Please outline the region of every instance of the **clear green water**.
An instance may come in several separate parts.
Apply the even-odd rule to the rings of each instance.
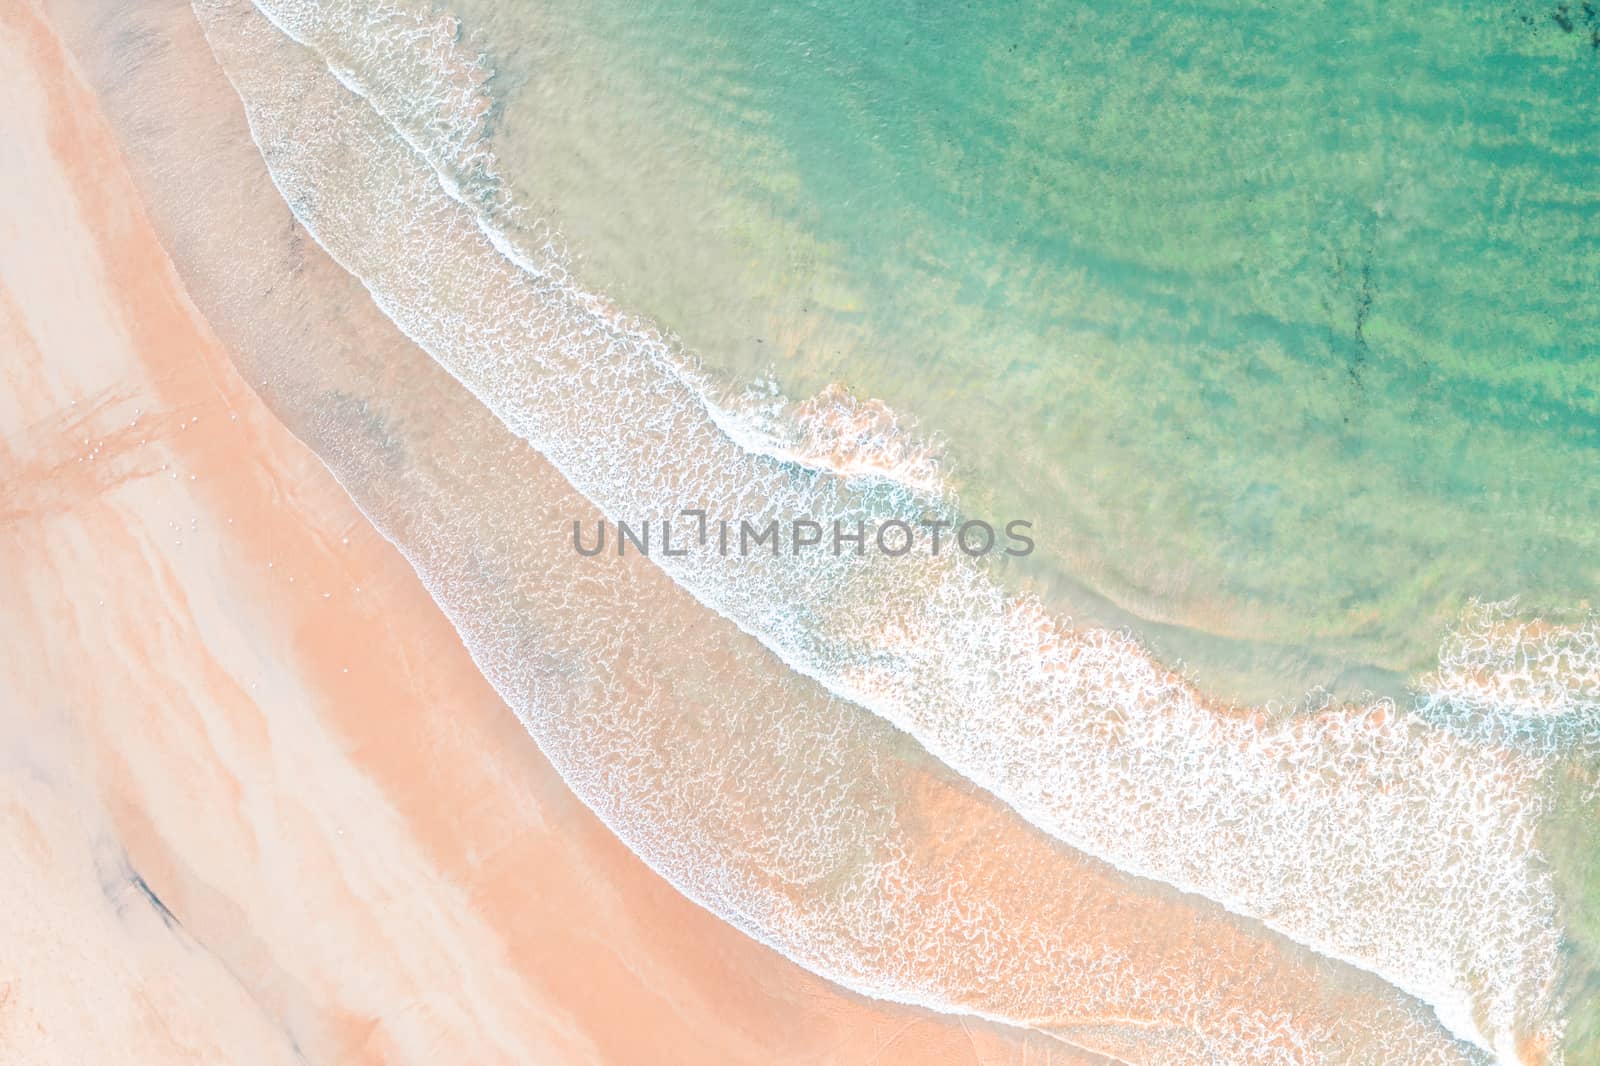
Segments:
[[[1426,667],[1464,600],[1521,595],[1528,607],[1584,605],[1600,583],[1600,103],[1600,17],[1572,6],[1570,34],[1543,5],[1150,5],[598,2],[576,12],[545,4],[463,14],[497,71],[495,144],[522,196],[547,210],[575,251],[585,281],[658,320],[732,381],[770,373],[796,399],[836,381],[909,414],[942,439],[969,510],[1034,518],[1043,534],[1031,577],[1049,589],[1088,587],[1144,620],[1410,675]],[[1203,661],[1206,645],[1174,639],[1174,649]],[[1287,685],[1332,678],[1288,672]]]

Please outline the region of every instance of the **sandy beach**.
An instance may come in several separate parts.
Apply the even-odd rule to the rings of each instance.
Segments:
[[[0,1061],[20,1063],[188,1062],[1082,1062],[1042,1036],[870,1002],[836,990],[702,912],[637,861],[569,793],[477,669],[402,557],[373,531],[329,474],[247,387],[191,304],[148,222],[110,132],[49,25],[27,3],[3,8],[4,196],[29,210],[6,214],[0,249],[0,565],[4,572],[0,786],[0,837],[13,860],[0,871]]]

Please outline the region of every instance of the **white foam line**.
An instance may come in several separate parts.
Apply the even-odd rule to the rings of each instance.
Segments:
[[[590,803],[561,765],[565,760],[550,757],[549,762],[568,790],[605,825],[609,833],[667,884],[720,922],[725,922],[798,967],[856,993],[875,1000],[923,1009],[948,1017],[970,1017],[1011,1028],[1036,1032],[1065,1046],[1127,1066],[1139,1065],[1091,1047],[1079,1045],[1044,1027],[1048,1022],[1016,1018],[965,1008],[957,1009],[951,1004],[930,998],[899,994],[889,988],[851,980],[792,954],[763,932],[758,923],[744,916],[718,911],[709,898],[681,880],[649,856],[630,847],[627,831],[602,809]],[[481,674],[494,685],[492,652],[483,652],[463,628],[448,595],[434,583],[411,549],[362,507],[352,487],[315,450],[308,448],[344,491],[369,524],[400,553],[448,621]],[[497,692],[523,723],[526,731],[538,741],[525,712],[518,708],[515,694],[495,688]]]
[[[1113,1055],[1077,1044],[1042,1026],[1047,1023],[965,1008],[960,1009],[935,999],[902,994],[891,988],[851,979],[794,955],[764,933],[759,924],[745,916],[719,911],[705,894],[675,876],[647,854],[635,850],[628,845],[629,835],[605,810],[589,802],[561,765],[565,760],[552,758],[550,764],[570,792],[607,827],[608,831],[657,876],[711,916],[732,926],[793,964],[863,996],[884,1002],[928,1010],[948,1017],[968,1017],[1016,1029],[1028,1029],[1065,1046],[1127,1066],[1138,1065]],[[515,693],[501,691],[494,681],[495,671],[491,653],[481,648],[464,627],[450,598],[433,580],[412,549],[378,521],[361,505],[356,492],[315,449],[308,449],[345,492],[369,525],[399,552],[444,615],[482,676],[491,683],[532,735],[527,712],[519,708]],[[381,294],[343,262],[335,251],[321,243],[312,227],[296,213],[296,217],[328,256],[362,284],[388,319],[420,349],[427,351],[386,309]],[[247,106],[244,114],[258,151],[262,144]],[[268,169],[270,179],[288,204],[286,191]],[[466,382],[444,366],[445,371],[482,401]],[[236,92],[240,92],[228,67],[218,62]],[[209,43],[209,26],[196,14]]]

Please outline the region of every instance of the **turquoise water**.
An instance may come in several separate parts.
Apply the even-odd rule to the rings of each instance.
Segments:
[[[1525,608],[1584,607],[1600,585],[1600,226],[1597,17],[1572,7],[1573,32],[1535,5],[1022,5],[598,3],[575,13],[544,5],[463,13],[463,25],[497,71],[493,143],[520,198],[540,206],[570,243],[585,281],[669,328],[732,384],[769,374],[796,400],[837,381],[909,415],[942,441],[958,490],[974,511],[1032,517],[1044,534],[1027,578],[1091,609],[1102,595],[1136,623],[1158,652],[1269,668],[1280,696],[1365,664],[1405,676],[1430,666],[1442,631],[1468,599],[1522,596]]]

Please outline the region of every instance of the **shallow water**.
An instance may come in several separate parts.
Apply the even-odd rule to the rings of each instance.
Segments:
[[[1532,610],[1585,605],[1600,585],[1594,515],[1600,511],[1600,250],[1594,189],[1600,54],[1587,38],[1600,24],[1575,6],[1571,34],[1541,5],[1390,7],[1132,4],[1097,10],[1076,5],[712,4],[485,5],[466,2],[462,27],[496,72],[490,141],[515,192],[569,239],[588,283],[671,328],[735,389],[767,373],[795,400],[837,382],[909,415],[942,440],[957,486],[977,510],[1036,518],[1046,541],[1026,575],[1083,614],[1100,594],[1137,617],[1194,631],[1141,627],[1147,641],[1247,695],[1295,698],[1311,683],[1355,689],[1430,666],[1442,629],[1469,600],[1520,596]]]

